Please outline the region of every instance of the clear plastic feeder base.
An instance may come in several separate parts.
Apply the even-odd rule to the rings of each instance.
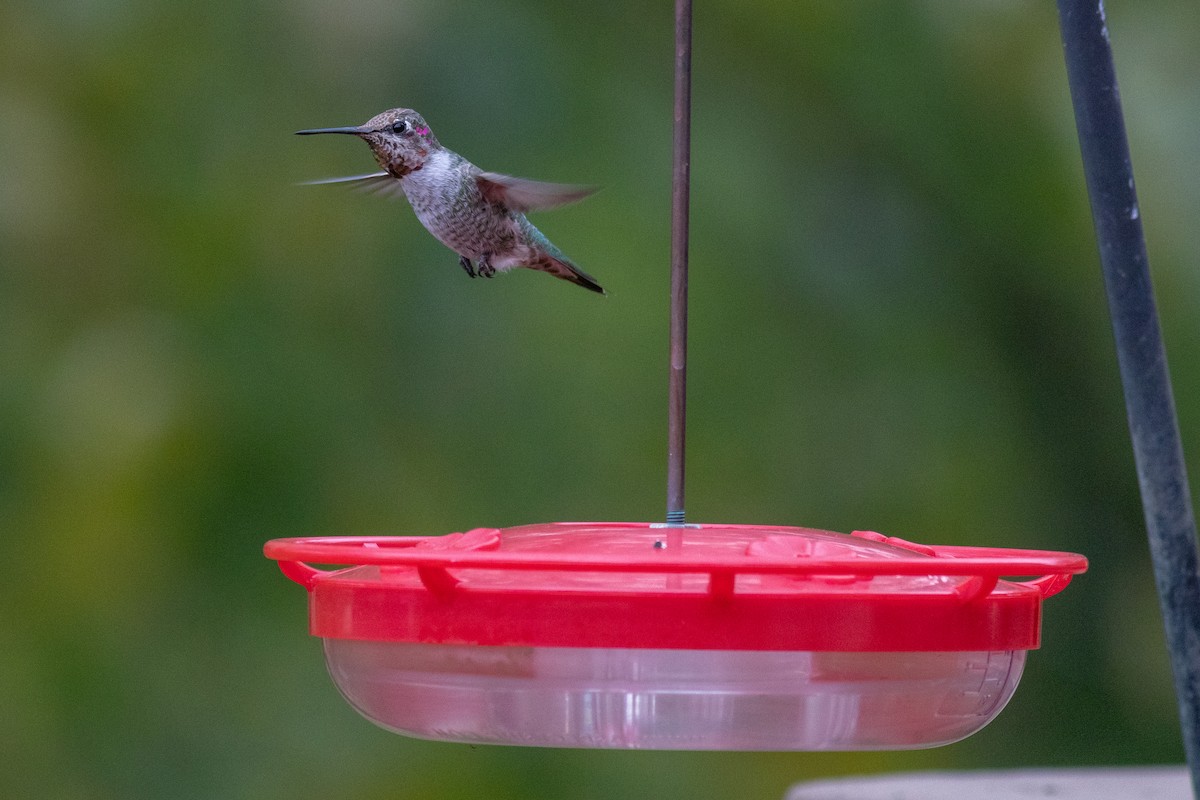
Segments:
[[[1070,553],[924,545],[861,530],[849,535],[802,528],[736,525],[665,526],[643,523],[556,523],[504,529],[483,528],[439,537],[335,537],[274,540],[265,550],[309,595],[309,632],[322,639],[332,679],[356,710],[384,728],[414,737],[471,743],[625,749],[800,751],[924,748],[952,743],[981,729],[1001,711],[1016,689],[1028,652],[1040,645],[1042,603],[1086,569],[1086,558]],[[313,563],[347,565],[334,571]]]
[[[410,736],[447,741],[562,747],[702,750],[855,750],[923,748],[947,744],[974,734],[998,714],[1016,689],[1025,662],[1025,651],[904,653],[724,651],[543,647],[493,647],[379,642],[325,639],[325,651],[331,675],[344,696],[364,716],[384,728]]]

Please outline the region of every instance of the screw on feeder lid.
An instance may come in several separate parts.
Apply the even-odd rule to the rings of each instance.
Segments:
[[[440,537],[341,537],[274,540],[265,549],[287,575],[309,589],[311,633],[325,638],[453,644],[634,648],[843,651],[851,652],[1008,650],[1038,647],[1041,602],[1086,569],[1086,558],[1068,553],[959,547],[931,547],[867,532],[848,535],[810,529],[735,525],[700,525],[669,530],[642,523],[557,523],[505,529],[481,529]],[[335,572],[315,569],[305,562],[351,565]],[[1025,582],[1005,581],[1004,576],[1044,576]]]

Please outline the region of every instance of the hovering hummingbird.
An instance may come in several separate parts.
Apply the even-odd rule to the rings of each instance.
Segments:
[[[526,212],[556,207],[585,198],[595,190],[591,187],[539,182],[484,171],[440,144],[421,115],[410,109],[392,109],[376,115],[361,126],[297,130],[298,135],[339,133],[358,136],[370,146],[382,172],[312,182],[350,184],[369,193],[392,197],[405,195],[419,220],[436,238],[460,256],[459,263],[469,276],[491,277],[497,272],[519,267],[541,270],[601,294],[607,293],[525,218]]]

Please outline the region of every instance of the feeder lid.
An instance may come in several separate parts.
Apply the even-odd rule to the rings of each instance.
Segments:
[[[552,523],[501,529],[486,528],[435,537],[330,537],[273,540],[265,546],[266,556],[278,560],[283,573],[309,590],[311,633],[324,638],[419,643],[568,647],[877,652],[1018,650],[1039,646],[1041,601],[1064,588],[1088,564],[1083,556],[1057,552],[921,545],[872,532],[836,533],[805,528],[735,525],[689,525],[683,528],[641,523]],[[329,572],[304,562],[351,566]],[[1000,580],[1006,576],[1040,576],[1028,581]]]

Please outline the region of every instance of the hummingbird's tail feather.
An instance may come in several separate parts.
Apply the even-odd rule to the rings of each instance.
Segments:
[[[512,262],[512,266],[522,266],[546,272],[559,278],[576,284],[602,295],[608,294],[593,278],[578,267],[522,215],[518,215],[517,220],[522,234],[531,247],[524,255],[521,261]]]
[[[607,295],[606,291],[589,275],[581,270],[569,261],[548,255],[544,255],[541,259],[528,265],[531,268],[547,272],[552,275],[561,279],[566,280],[602,295]]]

